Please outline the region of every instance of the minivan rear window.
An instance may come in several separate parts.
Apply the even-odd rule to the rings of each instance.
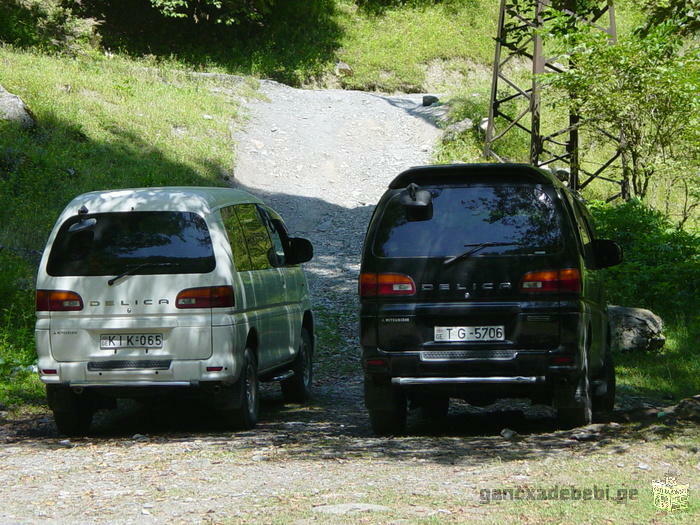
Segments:
[[[374,238],[373,253],[380,257],[451,257],[462,253],[469,247],[484,246],[475,251],[474,256],[495,255],[546,254],[557,252],[561,249],[561,231],[560,218],[553,188],[532,184],[481,184],[469,186],[449,186],[437,188],[423,187],[431,192],[433,209],[432,217],[409,221],[405,207],[399,202],[400,192],[393,196],[386,205]],[[497,242],[498,246],[487,246]]]
[[[203,217],[191,212],[133,212],[87,214],[69,218],[62,225],[52,246],[46,271],[53,276],[100,276],[117,275],[127,271],[137,274],[209,273],[216,265],[209,231]]]

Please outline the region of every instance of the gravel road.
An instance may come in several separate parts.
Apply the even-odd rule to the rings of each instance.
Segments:
[[[479,501],[479,487],[524,483],[548,483],[559,478],[569,482],[572,457],[591,458],[581,463],[583,471],[629,471],[630,478],[640,476],[635,464],[645,461],[644,478],[661,478],[675,451],[636,437],[632,448],[627,425],[611,422],[569,432],[556,431],[547,413],[517,412],[506,406],[484,411],[457,404],[446,422],[438,426],[410,417],[414,436],[392,439],[371,436],[362,404],[360,374],[334,369],[333,361],[346,361],[357,352],[355,325],[355,287],[361,242],[372,208],[390,180],[403,169],[428,162],[439,131],[434,122],[440,117],[441,108],[422,108],[420,95],[389,96],[349,91],[301,91],[272,82],[261,82],[262,99],[248,101],[249,121],[237,136],[238,150],[233,184],[261,196],[284,216],[292,233],[312,239],[317,255],[306,267],[318,312],[325,312],[324,329],[337,333],[338,347],[318,352],[327,361],[318,379],[314,399],[307,405],[283,405],[277,384],[263,389],[261,422],[254,431],[233,433],[217,426],[210,413],[198,406],[124,403],[117,412],[99,414],[91,436],[70,441],[58,435],[45,407],[30,408],[0,424],[0,523],[385,523],[503,521],[489,515],[494,508]],[[515,431],[508,440],[500,435],[504,426]],[[664,449],[662,457],[654,446]]]
[[[441,132],[435,124],[445,111],[445,106],[422,107],[422,94],[390,96],[366,92],[335,90],[298,90],[272,81],[263,81],[260,90],[264,98],[248,105],[250,122],[237,137],[238,144],[234,185],[260,196],[281,214],[294,234],[309,238],[315,246],[315,260],[305,266],[316,305],[332,308],[354,304],[360,251],[365,230],[375,204],[393,177],[408,167],[429,163],[434,145]]]

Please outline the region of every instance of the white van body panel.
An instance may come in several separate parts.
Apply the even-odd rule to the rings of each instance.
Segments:
[[[218,210],[223,207],[241,204],[263,204],[258,198],[241,191],[222,188],[173,187],[136,189],[89,193],[76,197],[63,211],[49,237],[38,271],[37,290],[69,290],[79,294],[83,302],[83,310],[37,312],[36,337],[39,370],[42,381],[80,386],[187,386],[206,381],[230,383],[238,380],[242,355],[249,337],[256,337],[260,374],[293,362],[300,344],[301,328],[305,312],[310,312],[311,308],[306,279],[300,266],[241,272],[236,271],[229,239]],[[83,205],[92,214],[156,211],[192,212],[203,218],[208,229],[216,263],[214,269],[208,273],[133,275],[123,277],[110,286],[107,281],[116,276],[51,276],[47,270],[50,252],[62,224],[68,219],[76,216]],[[175,305],[177,294],[184,289],[228,285],[234,288],[235,305],[231,308],[178,309]],[[108,349],[101,347],[101,341],[131,335],[162,336],[161,347]],[[113,362],[137,364],[147,362],[158,368],[110,369]],[[298,289],[291,296],[286,291],[291,284]],[[207,371],[207,367],[221,367],[220,371]],[[43,374],[44,370],[57,370],[52,374]]]

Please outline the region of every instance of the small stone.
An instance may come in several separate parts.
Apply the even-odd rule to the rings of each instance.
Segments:
[[[318,512],[326,514],[341,515],[370,512],[386,512],[391,510],[388,506],[362,503],[341,503],[343,504],[329,505],[322,505],[313,508],[314,512]]]
[[[7,92],[0,84],[0,119],[18,123],[22,128],[27,129],[32,128],[35,124],[34,116],[19,96]]]
[[[148,441],[149,439],[147,436],[140,434],[137,433],[132,436],[132,439],[138,441]]]
[[[336,62],[334,70],[336,75],[341,77],[348,76],[353,76],[354,72],[350,65],[342,61]]]
[[[642,470],[650,470],[650,466],[648,464],[644,463],[639,463],[636,467]]]
[[[431,95],[424,95],[422,99],[422,105],[427,107],[439,102],[439,98],[437,96]]]
[[[578,441],[584,442],[585,441],[593,441],[597,439],[598,435],[594,433],[588,432],[580,432],[575,434],[574,435],[573,433],[572,438]]]
[[[211,115],[207,114],[203,114],[202,117],[203,119],[208,120],[212,120],[215,118]]]
[[[505,428],[501,430],[500,434],[503,438],[508,439],[508,440],[513,439],[518,436],[518,433],[510,429],[506,428]]]
[[[482,118],[479,125],[479,128],[482,133],[486,133],[488,127],[489,121],[488,117],[484,117],[486,118]]]

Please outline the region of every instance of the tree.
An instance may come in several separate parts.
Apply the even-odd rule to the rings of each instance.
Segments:
[[[698,130],[700,126],[700,54],[696,46],[689,45],[665,23],[644,32],[637,32],[612,47],[607,40],[594,32],[583,27],[575,37],[569,35],[568,42],[574,44],[568,52],[575,66],[565,73],[549,76],[548,81],[561,92],[560,102],[570,105],[576,114],[582,115],[591,123],[588,130],[597,141],[617,142],[621,158],[623,195],[626,199],[646,197],[651,179],[666,163],[683,157],[687,158],[686,167],[698,170]]]
[[[275,0],[150,0],[152,4],[166,16],[190,19],[197,23],[209,23],[230,25],[246,21],[261,21],[265,15],[271,10]]]

